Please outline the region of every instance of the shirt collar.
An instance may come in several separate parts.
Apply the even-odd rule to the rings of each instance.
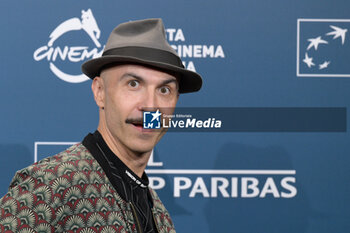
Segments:
[[[96,141],[97,145],[101,151],[101,153],[105,156],[109,163],[113,163],[110,165],[112,165],[117,169],[114,169],[122,178],[133,186],[139,187],[144,189],[148,187],[149,183],[148,177],[147,176],[145,172],[143,174],[141,178],[139,177],[128,167],[112,152],[104,140],[101,134],[96,130],[93,135]]]

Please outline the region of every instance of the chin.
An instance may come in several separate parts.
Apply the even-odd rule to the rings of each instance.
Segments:
[[[139,136],[135,138],[132,143],[129,144],[131,150],[135,151],[136,152],[143,153],[150,152],[155,146],[159,141],[162,138],[163,134],[159,134],[159,132],[154,132],[150,134],[137,135]]]
[[[137,154],[144,154],[148,152],[151,152],[153,148],[154,147],[150,148],[131,148],[131,150],[135,152]]]
[[[145,143],[139,142],[141,143],[135,143],[130,147],[130,151],[131,150],[138,153],[143,154],[141,153],[146,153],[152,151],[153,147],[154,149],[155,144],[151,143]]]

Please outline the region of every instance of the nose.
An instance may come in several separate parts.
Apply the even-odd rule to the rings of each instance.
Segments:
[[[154,111],[159,107],[158,104],[157,97],[155,91],[156,90],[148,89],[144,91],[144,93],[141,98],[142,98],[141,103],[141,110],[146,111]]]

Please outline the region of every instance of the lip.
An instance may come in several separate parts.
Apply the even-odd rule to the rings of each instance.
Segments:
[[[137,125],[131,124],[132,126],[133,127],[140,132],[145,133],[150,133],[155,132],[155,129],[144,129],[142,125]]]

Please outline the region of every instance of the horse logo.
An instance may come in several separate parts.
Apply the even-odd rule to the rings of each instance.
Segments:
[[[59,69],[53,62],[60,58],[62,61],[67,60],[71,62],[81,62],[87,59],[99,57],[103,53],[103,48],[98,40],[100,37],[101,32],[92,13],[91,8],[87,10],[81,10],[81,19],[77,17],[71,18],[63,22],[56,27],[49,36],[50,39],[46,45],[39,48],[34,52],[33,56],[36,61],[40,61],[46,58],[49,63],[50,70],[59,78],[64,81],[72,83],[78,83],[83,82],[89,79],[88,77],[83,74],[76,75],[68,74]],[[85,31],[94,43],[96,47],[89,50],[88,46],[77,46],[73,47],[65,46],[62,48],[57,46],[55,47],[53,46],[56,40],[66,33],[73,31],[78,31],[80,30]],[[101,47],[100,51],[97,50]]]
[[[91,8],[86,11],[82,10],[81,20],[78,18],[72,18],[65,21],[55,28],[53,32],[50,35],[50,40],[47,44],[51,47],[53,45],[54,41],[67,32],[76,30],[80,30],[83,29],[90,37],[97,47],[101,47],[101,45],[98,40],[100,36],[100,30],[92,13]]]

